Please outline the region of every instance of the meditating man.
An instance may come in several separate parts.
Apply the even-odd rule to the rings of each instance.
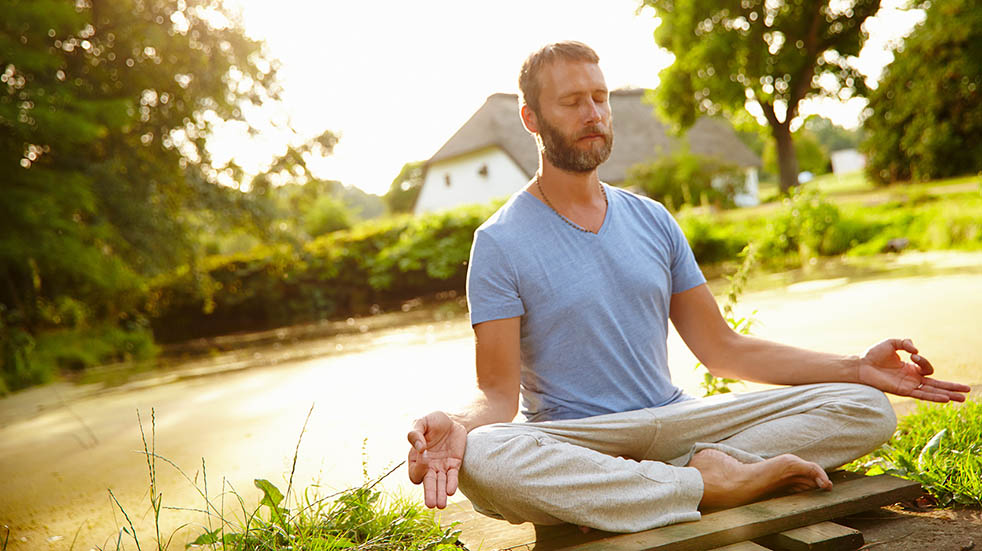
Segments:
[[[888,339],[857,357],[803,350],[735,333],[723,319],[680,228],[661,204],[600,182],[596,168],[609,157],[613,136],[608,91],[594,51],[579,42],[548,44],[528,57],[520,71],[520,118],[538,143],[540,166],[534,178],[475,232],[467,283],[467,295],[476,342],[477,398],[467,410],[453,414],[437,411],[418,419],[409,434],[409,479],[423,484],[426,506],[442,508],[459,487],[479,512],[513,522],[566,523],[626,533],[699,518],[699,510],[745,504],[767,493],[832,487],[826,472],[868,452],[890,438],[897,422],[884,392],[939,402],[963,401],[969,386],[928,378],[934,369],[909,339]],[[665,354],[669,318],[690,350],[715,375],[788,387],[694,400],[672,384]],[[514,423],[520,397],[527,422]]]

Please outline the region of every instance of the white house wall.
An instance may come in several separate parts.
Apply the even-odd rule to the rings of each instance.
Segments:
[[[495,199],[504,198],[518,190],[528,182],[529,178],[503,150],[497,147],[491,147],[473,153],[434,163],[428,167],[422,188],[414,209],[415,214],[444,210],[462,205],[489,202]]]

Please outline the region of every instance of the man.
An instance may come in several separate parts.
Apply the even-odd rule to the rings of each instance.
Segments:
[[[521,119],[540,147],[540,168],[534,179],[476,231],[468,277],[468,298],[476,341],[477,398],[467,410],[452,415],[438,411],[417,420],[409,436],[409,479],[423,484],[426,506],[442,508],[459,485],[478,511],[513,522],[568,523],[626,533],[699,518],[699,510],[744,504],[770,492],[832,487],[826,472],[875,448],[893,434],[896,420],[883,392],[940,402],[963,399],[968,386],[927,378],[934,370],[909,339],[890,339],[873,346],[861,357],[808,351],[737,334],[725,323],[678,225],[660,204],[599,182],[596,167],[609,157],[613,137],[608,92],[595,52],[581,43],[565,42],[547,46],[529,56],[520,73]],[[688,346],[714,375],[788,386],[776,390],[695,400],[671,384],[665,353],[668,318]],[[520,393],[527,423],[511,423],[518,410]],[[911,353],[910,361],[902,361],[897,351]]]

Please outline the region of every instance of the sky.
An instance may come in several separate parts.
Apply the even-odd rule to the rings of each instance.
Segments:
[[[545,43],[570,39],[586,42],[597,51],[609,88],[657,88],[659,71],[670,64],[674,56],[654,45],[653,32],[659,22],[650,7],[638,11],[639,0],[506,0],[478,2],[470,0],[377,0],[370,2],[339,0],[226,0],[239,8],[247,35],[266,41],[271,55],[281,62],[282,104],[245,114],[263,132],[250,139],[240,123],[218,127],[208,145],[217,162],[232,158],[250,173],[258,172],[290,143],[298,144],[329,129],[341,137],[332,156],[310,163],[315,176],[359,187],[369,193],[384,194],[405,162],[429,159],[493,92],[517,93],[517,72],[526,55]],[[924,15],[895,9],[902,0],[886,0],[878,18],[867,22],[871,37],[855,64],[874,83],[883,68],[892,58],[887,45],[905,36]],[[802,107],[802,114],[818,112],[847,127],[857,125],[864,100],[854,100],[846,105],[814,104]],[[289,122],[296,134],[273,127],[268,121]]]

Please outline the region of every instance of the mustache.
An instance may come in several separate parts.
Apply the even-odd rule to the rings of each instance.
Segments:
[[[608,138],[612,133],[610,128],[602,124],[598,123],[584,129],[575,136],[577,140],[588,136],[597,135],[601,135]]]

